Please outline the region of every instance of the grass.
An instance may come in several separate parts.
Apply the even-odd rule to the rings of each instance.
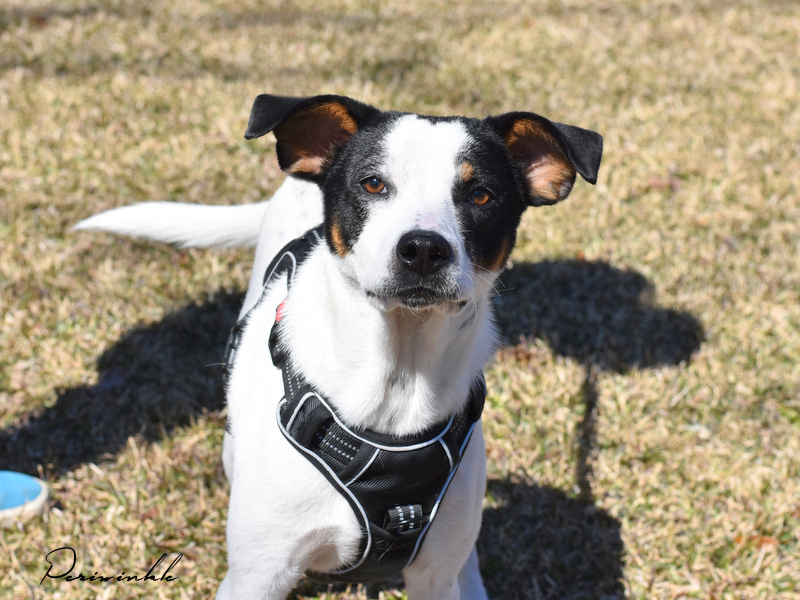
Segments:
[[[0,592],[10,598],[190,598],[211,596],[225,570],[224,528],[228,490],[219,461],[224,409],[217,363],[246,284],[251,257],[246,251],[197,251],[69,232],[70,225],[104,208],[153,199],[233,204],[256,201],[275,191],[281,180],[270,144],[242,140],[251,101],[261,91],[300,96],[335,91],[384,107],[433,114],[486,114],[525,109],[603,133],[606,147],[597,187],[579,184],[564,205],[528,211],[497,305],[506,341],[487,370],[490,394],[485,415],[490,472],[480,550],[485,582],[493,599],[660,599],[791,600],[800,588],[800,254],[798,185],[800,4],[735,1],[508,2],[350,1],[129,3],[112,0],[7,0],[0,15],[0,442],[0,467],[38,474],[50,483],[52,498],[47,515],[1,533]],[[173,582],[129,584],[45,580],[47,552],[67,545],[75,548],[81,573],[144,573],[161,555],[183,553]],[[345,591],[302,583],[297,598],[404,598],[401,583]]]

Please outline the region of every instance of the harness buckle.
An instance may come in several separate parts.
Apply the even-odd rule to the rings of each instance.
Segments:
[[[395,534],[414,533],[422,529],[424,525],[428,523],[430,517],[424,514],[421,505],[417,504],[393,507],[388,510],[384,519],[383,527],[385,531]]]

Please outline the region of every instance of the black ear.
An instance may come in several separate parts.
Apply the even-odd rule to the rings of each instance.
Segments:
[[[493,128],[500,133],[513,160],[521,166],[528,186],[529,204],[535,206],[556,203],[566,198],[572,189],[577,173],[590,183],[595,185],[602,155],[603,137],[592,131],[551,121],[533,113],[515,112],[485,119]]]
[[[252,108],[245,139],[253,139],[273,131],[277,141],[277,153],[280,167],[289,174],[314,180],[318,179],[326,170],[337,147],[343,146],[358,129],[380,112],[372,107],[343,96],[328,95],[305,98],[280,97],[265,94],[257,96]]]

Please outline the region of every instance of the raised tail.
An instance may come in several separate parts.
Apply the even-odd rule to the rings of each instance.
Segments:
[[[74,226],[73,230],[96,230],[174,244],[180,247],[248,247],[256,245],[263,216],[268,202],[252,204],[225,206],[212,206],[171,202],[147,202],[109,210],[83,220]]]

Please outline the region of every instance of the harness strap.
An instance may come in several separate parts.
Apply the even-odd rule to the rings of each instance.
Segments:
[[[282,274],[287,272],[287,289],[291,288],[297,266],[302,263],[313,248],[323,241],[322,223],[303,235],[287,243],[275,256],[266,269],[262,285],[262,295],[258,302],[232,327],[227,342],[222,365],[223,379],[226,387],[229,381],[231,372],[241,340],[242,333],[249,317],[253,310],[260,305],[270,284]],[[270,348],[274,347],[271,335],[270,340]]]

